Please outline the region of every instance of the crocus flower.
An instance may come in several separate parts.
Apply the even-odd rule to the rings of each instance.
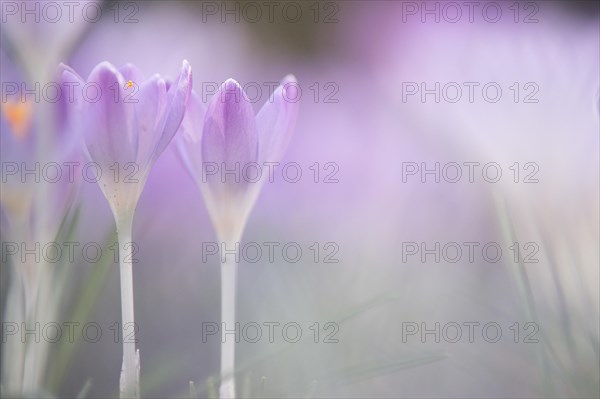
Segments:
[[[76,166],[79,161],[80,150],[71,128],[71,115],[62,102],[34,101],[14,88],[25,85],[24,75],[0,49],[0,62],[5,88],[0,106],[0,158],[2,162],[2,180],[0,184],[0,203],[2,230],[7,242],[24,243],[31,247],[40,242],[45,243],[55,240],[74,222],[72,210],[79,190],[81,173]],[[36,260],[8,255],[6,265],[10,271],[8,275],[10,280],[4,304],[5,320],[17,323],[40,323],[49,322],[56,319],[67,279],[66,274],[58,272],[61,261],[48,262],[46,256]],[[2,352],[2,386],[9,395],[24,396],[35,396],[43,391],[44,371],[48,366],[50,344],[44,340],[25,339],[11,342]],[[73,164],[72,174],[68,177],[62,174],[43,173],[42,170],[57,170],[57,165]],[[41,136],[46,136],[45,157],[39,157],[36,148]]]
[[[222,243],[233,246],[241,237],[247,218],[266,179],[266,173],[257,179],[246,177],[242,171],[252,164],[262,168],[266,162],[279,162],[289,142],[298,112],[297,96],[288,91],[296,90],[296,79],[291,75],[286,77],[257,115],[255,116],[251,105],[239,84],[232,79],[225,81],[205,110],[196,93],[192,94],[189,109],[182,125],[182,132],[176,139],[179,155],[201,190],[217,235]],[[224,261],[221,266],[221,291],[222,323],[230,329],[235,324],[235,302],[237,266],[235,262]],[[233,340],[226,340],[221,347],[221,375],[220,398],[235,398],[234,372],[235,368],[235,346]],[[231,176],[230,171],[235,171],[239,176]]]
[[[106,62],[101,63],[94,68],[86,82],[81,79],[72,69],[65,67],[63,79],[72,83],[77,94],[80,87],[97,87],[100,99],[94,102],[89,93],[87,100],[81,96],[73,101],[81,106],[81,118],[80,123],[87,151],[90,159],[99,165],[99,176],[100,188],[110,204],[114,217],[118,219],[130,214],[134,211],[151,168],[177,131],[183,117],[191,88],[191,68],[185,60],[178,81],[172,84],[157,74],[146,80],[140,70],[133,65],[128,64],[119,69]]]
[[[42,78],[38,73],[43,73],[45,69],[52,70],[60,58],[67,57],[69,52],[77,43],[84,32],[95,24],[102,14],[102,5],[100,0],[91,0],[84,2],[65,3],[61,2],[2,2],[2,17],[3,21],[2,38],[8,42],[29,74],[37,79]],[[100,16],[97,18],[86,17],[95,13]],[[52,36],[50,41],[45,39]]]
[[[3,178],[0,184],[0,206],[8,218],[15,226],[33,228],[36,235],[54,238],[60,225],[72,202],[79,187],[81,173],[71,173],[69,177],[48,178],[42,173],[31,173],[23,175],[26,170],[34,171],[45,168],[47,164],[60,165],[66,162],[78,163],[80,154],[79,135],[75,134],[72,126],[73,114],[67,107],[67,101],[63,96],[54,102],[34,100],[33,96],[24,94],[22,87],[32,87],[24,76],[0,49],[0,64],[3,74],[5,88],[0,105],[0,154],[3,164]],[[36,150],[42,136],[45,136],[44,157],[40,157]],[[45,185],[44,195],[39,195],[40,185]],[[36,199],[41,203],[41,207],[32,206]],[[35,119],[44,116],[43,124]],[[55,72],[55,80],[63,71]],[[40,207],[43,211],[44,215],[40,215]],[[65,90],[66,86],[58,89]]]
[[[129,64],[117,69],[105,61],[94,68],[86,83],[71,69],[64,66],[63,80],[71,83],[79,95],[73,100],[73,107],[80,109],[80,124],[89,158],[98,165],[100,187],[112,210],[117,226],[120,248],[121,293],[123,337],[130,337],[134,321],[131,253],[131,238],[133,215],[151,168],[176,133],[182,121],[191,90],[191,67],[184,61],[178,80],[172,84],[157,74],[146,80],[138,68]],[[139,397],[139,352],[135,352],[135,339],[123,339],[124,354],[121,378],[121,397]],[[97,88],[98,95],[92,99],[90,93],[81,90],[86,84]]]
[[[265,171],[265,163],[280,161],[291,138],[298,111],[298,103],[296,99],[297,82],[292,75],[287,75],[255,117],[251,104],[239,84],[233,78],[224,82],[206,109],[195,92],[191,96],[189,108],[181,127],[181,132],[175,140],[179,156],[201,190],[219,239],[226,242],[234,242],[240,238],[247,219],[262,186],[269,176]],[[254,180],[256,169],[251,166],[256,165],[262,169],[261,177]],[[226,171],[239,170],[238,179]],[[251,178],[243,172],[246,167]]]

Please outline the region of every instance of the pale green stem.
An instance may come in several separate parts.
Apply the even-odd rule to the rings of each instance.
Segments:
[[[231,334],[224,335],[226,329],[230,331],[234,330],[236,321],[235,312],[236,288],[237,264],[234,257],[229,254],[226,259],[226,261],[221,263],[221,329],[222,333],[221,358],[221,383],[219,391],[219,398],[235,398],[235,381],[234,377],[235,367],[235,337]]]
[[[123,342],[123,359],[120,386],[120,398],[139,398],[139,361],[135,346],[134,303],[133,288],[132,265],[132,247],[131,243],[133,219],[132,215],[124,218],[116,218],[119,246],[120,276],[121,293],[122,331],[121,338]]]

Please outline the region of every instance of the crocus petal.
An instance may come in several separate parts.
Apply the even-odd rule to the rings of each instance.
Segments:
[[[258,153],[258,140],[254,113],[251,105],[238,83],[231,79],[226,81],[212,99],[207,109],[201,141],[202,159],[202,166],[212,163],[216,167],[217,173],[202,176],[205,183],[200,185],[206,205],[220,240],[228,241],[239,239],[249,212],[253,204],[252,197],[258,185],[247,187],[251,184],[237,176],[228,176],[222,181],[220,171],[242,170],[244,166],[252,162],[256,162]],[[203,175],[205,169],[201,168]]]
[[[135,119],[134,128],[137,129],[137,135],[139,142],[138,152],[137,157],[141,167],[145,167],[148,162],[151,162],[152,154],[161,134],[158,124],[165,114],[167,103],[167,96],[165,80],[158,75],[154,75],[151,79],[143,83],[136,94],[134,107],[135,109]]]
[[[201,176],[199,175],[202,165],[202,158],[201,145],[202,129],[206,112],[206,108],[195,91],[192,91],[181,126],[174,139],[176,152],[189,174],[198,181]]]
[[[85,83],[84,79],[72,68],[62,63],[58,66],[56,75],[59,77],[59,82],[62,86],[66,84],[74,87],[72,95],[78,99],[82,99],[82,87]]]
[[[82,77],[78,74],[70,67],[61,63],[57,70],[57,74],[62,93],[59,103],[60,118],[67,119],[67,111],[73,116],[81,114],[83,103],[83,87],[85,86],[85,82]]]
[[[262,107],[257,116],[256,120],[259,137],[259,156],[260,162],[276,162],[280,161],[291,139],[298,113],[299,105],[296,91],[297,89],[297,81],[293,75],[288,75],[283,80],[280,86],[275,90],[267,103]]]
[[[128,63],[119,68],[119,72],[123,77],[126,83],[130,81],[138,86],[142,84],[145,79],[143,72],[136,66],[130,63]]]
[[[159,124],[159,137],[154,148],[151,158],[151,162],[155,161],[168,145],[179,128],[185,114],[187,104],[189,100],[192,88],[192,74],[191,67],[188,62],[184,59],[178,81],[168,87],[167,98],[167,108]]]
[[[115,162],[135,162],[138,144],[138,138],[133,128],[134,112],[134,104],[127,101],[127,94],[124,88],[125,82],[123,76],[110,64],[105,62],[98,65],[91,73],[88,79],[88,85],[92,84],[100,90],[99,99],[93,103],[91,98],[84,101],[84,116],[86,120],[85,133],[85,140],[89,153],[93,160],[105,166]],[[87,91],[93,93],[92,89]]]
[[[242,89],[235,80],[229,79],[222,85],[209,104],[206,114],[202,136],[202,157],[204,162],[216,162],[220,167],[223,162],[228,169],[234,167],[236,163],[243,165],[257,160],[258,142],[255,117],[251,104],[246,97]]]
[[[192,91],[188,104],[185,115],[180,127],[181,133],[186,139],[195,143],[201,141],[202,135],[202,128],[204,123],[206,112],[206,108],[199,96],[195,91]]]
[[[60,112],[65,113],[68,109],[72,109],[76,112],[81,112],[83,104],[83,89],[85,82],[74,70],[64,64],[60,64],[58,71],[59,85],[61,86],[62,94],[60,101]]]
[[[81,121],[84,98],[83,97],[83,87],[85,87],[85,82],[73,69],[66,65],[60,64],[57,71],[58,80],[62,93],[60,98],[56,105],[56,127],[57,143],[61,143],[53,150],[63,156],[72,152],[75,148],[79,148],[81,144],[80,139],[82,135],[81,126]]]

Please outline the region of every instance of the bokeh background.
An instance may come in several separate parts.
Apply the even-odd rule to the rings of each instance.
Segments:
[[[98,2],[104,13],[98,22],[67,21],[66,15],[58,23],[26,22],[6,13],[4,0],[0,67],[3,85],[1,161],[36,160],[27,144],[13,139],[18,135],[48,143],[44,160],[58,160],[74,147],[80,132],[43,138],[54,111],[43,101],[18,108],[4,94],[4,82],[47,82],[60,61],[70,65],[84,77],[101,61],[136,64],[147,74],[176,75],[183,59],[191,63],[195,90],[210,99],[208,88],[232,77],[247,87],[257,112],[271,94],[264,82],[275,82],[293,72],[303,91],[297,127],[283,162],[298,162],[305,174],[297,184],[278,179],[264,187],[246,227],[243,242],[297,242],[305,252],[300,262],[256,262],[241,262],[238,283],[237,315],[240,322],[299,322],[304,338],[294,345],[281,339],[237,345],[238,395],[248,397],[599,397],[599,209],[600,21],[597,1],[496,2],[503,15],[493,23],[481,13],[490,2],[478,2],[471,22],[463,2],[456,2],[463,14],[457,22],[447,2],[342,1],[337,2],[279,1],[270,19],[267,6],[257,3],[263,15],[257,19],[244,2],[166,1]],[[135,214],[133,237],[139,248],[134,267],[135,306],[141,362],[141,397],[189,397],[188,381],[195,381],[199,397],[212,397],[218,384],[220,342],[214,338],[202,343],[202,323],[220,321],[219,260],[214,256],[202,262],[202,243],[217,241],[200,193],[171,148],[167,149],[153,168]],[[2,242],[22,242],[24,227],[35,224],[28,209],[47,210],[51,226],[58,226],[68,208],[71,241],[100,243],[104,251],[100,262],[87,262],[81,257],[62,265],[32,267],[46,296],[38,318],[44,322],[98,322],[104,333],[98,343],[61,341],[47,346],[38,359],[37,396],[117,397],[122,349],[109,327],[120,320],[119,270],[108,247],[116,240],[111,210],[96,184],[82,182],[77,197],[65,208],[55,204],[51,193],[71,190],[51,183],[45,197],[37,199],[28,186],[2,181]],[[476,174],[474,182],[421,181],[419,175],[403,180],[403,163],[495,162],[502,166],[502,180],[491,184]],[[500,262],[433,260],[412,256],[403,262],[403,243],[496,242],[505,250]],[[465,336],[457,343],[416,335],[402,341],[402,325],[406,323],[497,323],[502,326],[502,340],[489,344],[477,329],[472,343]],[[2,322],[16,321],[24,300],[18,259],[2,257]],[[435,82],[479,82],[472,103],[465,96],[456,103],[406,95],[407,81],[434,87]],[[9,337],[2,344],[2,384],[5,396],[18,377],[18,344]],[[309,325],[337,322],[337,343],[313,343]],[[513,242],[537,244],[536,263],[515,262],[509,247]],[[336,243],[338,263],[313,262],[309,245]],[[489,82],[497,82],[504,90],[498,102],[484,101],[480,87]],[[538,343],[523,343],[524,324],[536,323]],[[537,164],[537,183],[523,183],[528,161]],[[336,182],[323,183],[326,162],[337,165]],[[517,161],[522,174],[517,184],[509,167]],[[310,166],[318,162],[322,173],[315,183]],[[509,327],[518,322],[521,335],[517,344]],[[523,101],[531,91],[535,84],[537,103]],[[517,81],[520,93],[517,103],[510,88]],[[424,9],[439,10],[439,23],[435,14],[423,13]],[[223,16],[224,9],[239,11]]]

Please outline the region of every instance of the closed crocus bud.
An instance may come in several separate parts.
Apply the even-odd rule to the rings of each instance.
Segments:
[[[228,80],[223,84],[210,103],[207,110],[202,131],[201,156],[204,166],[201,177],[206,184],[199,185],[202,191],[213,222],[219,235],[222,240],[238,240],[252,205],[251,194],[254,188],[251,183],[234,175],[224,175],[225,171],[241,171],[245,166],[258,160],[258,138],[255,119],[251,103],[247,99],[241,87],[233,80]],[[208,173],[212,169],[217,171]]]
[[[250,102],[240,86],[234,79],[225,81],[205,109],[197,94],[193,92],[187,112],[176,140],[179,157],[199,186],[218,236],[221,241],[232,242],[240,238],[248,216],[268,175],[262,172],[257,180],[243,172],[265,167],[264,162],[276,162],[281,159],[290,140],[298,113],[298,103],[288,91],[296,90],[297,84],[295,78],[289,74],[273,93],[268,101],[255,116]]]

